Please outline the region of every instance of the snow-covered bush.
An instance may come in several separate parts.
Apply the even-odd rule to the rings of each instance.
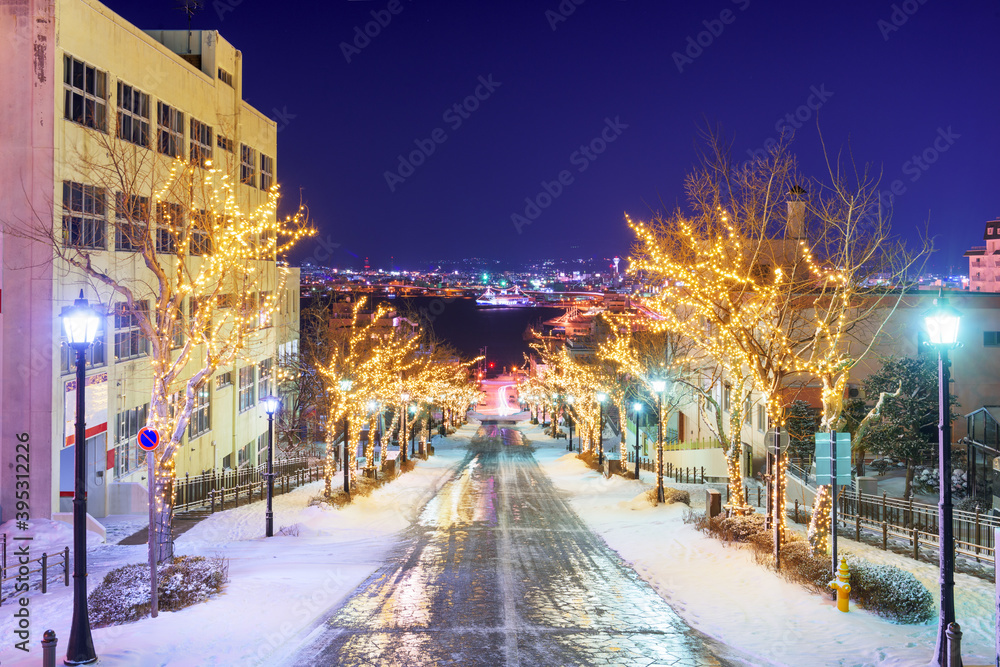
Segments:
[[[913,574],[894,566],[883,564],[875,564],[856,557],[847,557],[850,571],[851,599],[867,610],[895,623],[904,624],[914,624],[925,623],[935,616],[935,606],[932,594]]]
[[[91,624],[95,628],[134,622],[150,614],[149,579],[149,566],[143,562],[120,567],[108,572],[101,584],[89,595],[88,602]],[[175,611],[206,600],[213,595],[221,591],[228,579],[228,560],[221,557],[211,558],[182,556],[159,565],[157,586],[158,596],[158,610],[163,611]]]
[[[676,489],[670,487],[664,486],[664,494],[665,504],[681,503],[690,506],[690,492]],[[658,506],[657,495],[657,489],[654,487],[647,492],[647,498],[652,506]]]
[[[913,482],[915,487],[926,492],[937,492],[940,485],[940,473],[938,467],[921,467],[916,469]],[[968,491],[967,471],[960,469],[954,469],[952,472],[952,492],[964,496]]]
[[[868,466],[877,472],[880,476],[884,476],[889,469],[895,466],[893,460],[886,458],[885,458],[875,460],[868,464]]]

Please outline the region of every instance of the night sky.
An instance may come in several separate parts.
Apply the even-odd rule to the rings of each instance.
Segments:
[[[359,269],[366,255],[374,268],[426,268],[430,260],[481,257],[509,260],[627,255],[631,241],[622,213],[642,216],[683,202],[682,180],[694,161],[699,128],[721,123],[739,156],[792,129],[786,113],[799,125],[793,146],[805,171],[819,176],[824,169],[816,118],[830,150],[851,149],[857,161],[873,163],[883,170],[885,190],[897,179],[904,192],[894,199],[894,230],[912,237],[926,222],[940,249],[931,263],[940,271],[968,269],[962,252],[982,239],[984,222],[1000,217],[1000,75],[1000,5],[988,0],[826,2],[586,0],[435,2],[416,0],[335,0],[319,3],[279,3],[254,0],[208,0],[193,27],[216,30],[244,53],[244,99],[279,122],[277,174],[289,205],[301,189],[327,247],[334,247],[329,264]],[[134,2],[115,0],[106,4],[140,28],[185,28],[186,20],[173,0]],[[543,193],[543,180],[556,195],[531,224],[515,230],[511,214],[525,215],[526,199]],[[411,172],[398,161],[437,136],[433,153]],[[373,10],[388,24],[355,48],[355,29],[373,21]],[[320,244],[309,240],[297,260],[326,256]],[[601,154],[576,152],[600,136]],[[468,98],[469,113],[452,110]],[[386,171],[403,175],[387,184]],[[340,43],[350,44],[349,63]],[[912,162],[924,154],[934,163]]]

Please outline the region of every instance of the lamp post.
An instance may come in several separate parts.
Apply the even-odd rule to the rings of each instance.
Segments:
[[[89,664],[97,661],[97,656],[94,648],[87,606],[86,501],[86,450],[85,377],[86,351],[95,338],[101,319],[80,290],[80,296],[72,306],[64,307],[61,312],[64,333],[69,345],[76,351],[76,399],[75,444],[75,485],[73,505],[74,569],[73,614],[65,664],[70,665]]]
[[[373,478],[377,478],[377,467],[374,466],[374,457],[376,440],[381,447],[381,438],[379,434],[379,405],[377,401],[373,400],[369,400],[367,404],[369,414],[372,415],[374,420],[370,427],[368,436],[369,444],[372,454],[372,463],[373,467],[370,471]],[[366,476],[369,470],[367,462],[367,452],[366,455]]]
[[[657,426],[658,430],[657,437],[657,498],[658,502],[665,502],[665,498],[663,480],[663,440],[662,417],[662,394],[667,386],[665,380],[652,380],[651,385],[657,395]]]
[[[636,401],[633,405],[635,420],[635,479],[639,480],[639,416],[642,411],[642,404]]]
[[[345,409],[343,423],[344,432],[343,451],[344,487],[344,493],[350,495],[350,479],[348,465],[349,427],[349,419],[347,409],[347,401],[345,395]],[[353,385],[353,381],[349,379],[344,379],[339,382],[340,390],[345,394],[350,391]]]
[[[573,429],[572,406],[575,400],[575,396],[568,396],[566,400],[567,406],[566,410],[568,426],[568,433],[569,431],[567,450],[569,451],[573,451]]]
[[[954,558],[953,513],[951,493],[952,469],[951,462],[950,387],[950,365],[948,351],[956,347],[960,317],[960,313],[948,304],[940,290],[934,308],[924,315],[924,321],[929,343],[938,350],[939,407],[938,441],[939,469],[939,558],[940,608],[938,633],[933,665],[955,667],[949,659],[948,632],[949,625],[955,623],[954,598]]]
[[[280,404],[280,399],[273,396],[269,396],[264,399],[265,410],[268,416],[268,445],[267,468],[266,479],[267,477],[267,500],[265,517],[266,531],[266,536],[269,537],[273,536],[273,513],[272,509],[273,487],[273,424],[274,416]]]
[[[599,466],[603,466],[603,417],[604,403],[608,396],[603,392],[598,392],[596,396],[599,406],[598,442],[598,448]]]
[[[401,436],[399,441],[400,445],[399,447],[401,463],[406,463],[407,455],[405,444],[406,438],[406,429],[407,411],[408,403],[410,398],[409,394],[405,392],[401,394],[402,403],[401,408],[401,415],[400,419],[401,423]]]

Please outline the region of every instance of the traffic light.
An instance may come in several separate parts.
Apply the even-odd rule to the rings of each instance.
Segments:
[[[494,369],[495,367],[495,363],[490,361],[488,366],[490,369]]]

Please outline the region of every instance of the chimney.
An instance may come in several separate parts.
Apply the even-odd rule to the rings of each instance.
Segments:
[[[805,238],[805,222],[804,224],[806,203],[805,201],[806,191],[798,185],[794,185],[788,193],[786,230],[785,239],[801,239]]]

